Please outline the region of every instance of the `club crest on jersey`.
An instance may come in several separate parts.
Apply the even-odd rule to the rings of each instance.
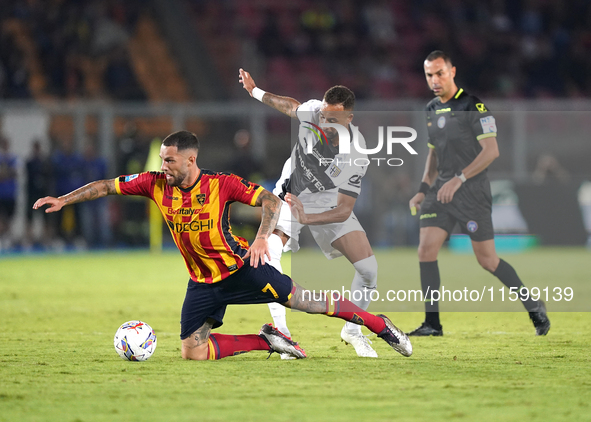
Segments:
[[[469,232],[472,233],[476,232],[478,229],[478,224],[474,221],[472,220],[468,222],[466,226]]]
[[[339,176],[341,173],[342,171],[343,170],[333,163],[332,163],[329,168],[327,172],[330,177],[335,178]]]
[[[445,117],[443,116],[441,116],[437,121],[437,126],[441,129],[445,127],[446,121]]]
[[[206,198],[206,195],[204,194],[197,194],[195,197],[195,198],[200,205],[203,206],[205,202]]]

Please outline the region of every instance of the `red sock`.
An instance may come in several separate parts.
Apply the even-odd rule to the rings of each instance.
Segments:
[[[326,300],[326,310],[325,314],[331,317],[336,317],[351,322],[366,326],[371,332],[378,334],[386,327],[385,323],[383,319],[365,311],[360,308],[347,299],[341,298],[337,293],[333,296],[327,293]]]
[[[268,343],[264,339],[257,335],[225,335],[216,333],[210,335],[208,342],[208,360],[215,360],[248,352],[254,350],[270,350]]]

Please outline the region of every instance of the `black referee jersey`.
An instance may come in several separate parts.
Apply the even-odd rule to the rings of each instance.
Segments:
[[[484,104],[476,97],[467,93],[461,87],[451,99],[443,104],[438,96],[426,105],[426,115],[429,138],[428,143],[429,148],[434,148],[437,156],[437,168],[440,179],[447,181],[459,173],[473,161],[482,149],[479,141],[484,138],[497,136],[497,131],[495,119]],[[486,177],[486,169],[473,178],[478,179]]]

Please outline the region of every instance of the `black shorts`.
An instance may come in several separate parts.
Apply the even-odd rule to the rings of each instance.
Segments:
[[[494,232],[492,222],[492,197],[488,178],[484,177],[474,180],[469,180],[456,191],[451,203],[443,204],[436,199],[439,188],[446,182],[438,180],[429,190],[421,207],[420,227],[439,227],[451,234],[457,222],[460,226],[461,232],[469,235],[473,241],[486,241],[494,238]]]
[[[254,304],[275,302],[284,303],[288,301],[292,292],[292,281],[290,277],[281,273],[268,264],[258,266],[258,268],[251,267],[248,261],[244,266],[233,274],[221,281],[213,284],[199,283],[189,280],[186,294],[181,313],[181,339],[187,338],[205,323],[208,318],[216,320],[212,328],[217,328],[223,324],[223,319],[227,305],[234,304]]]

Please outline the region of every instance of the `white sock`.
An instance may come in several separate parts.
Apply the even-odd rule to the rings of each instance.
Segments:
[[[286,324],[286,308],[282,305],[278,303],[274,302],[272,303],[268,303],[269,310],[273,319],[274,325],[279,331],[288,337],[291,337],[291,334]]]
[[[367,310],[371,301],[371,292],[377,288],[377,272],[378,266],[377,261],[374,255],[356,262],[353,265],[356,271],[351,286],[351,301],[362,309]],[[352,334],[357,332],[361,332],[361,326],[347,321],[346,326],[346,330]]]
[[[282,305],[278,303],[268,303],[268,305],[275,327],[286,336],[291,337],[290,332],[286,324],[286,308]],[[283,244],[280,237],[274,234],[273,234],[268,238],[268,242],[271,260],[267,263],[282,273],[281,258],[283,248]]]

